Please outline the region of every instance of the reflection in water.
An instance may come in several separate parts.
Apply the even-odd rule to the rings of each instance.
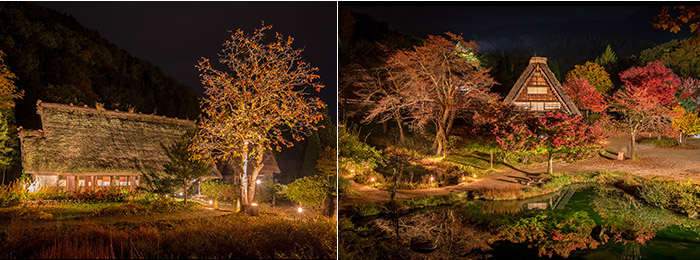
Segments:
[[[577,191],[572,189],[528,200],[512,201],[466,201],[449,207],[364,221],[355,224],[358,230],[340,232],[341,240],[349,254],[361,259],[419,259],[482,258],[491,256],[496,259],[529,258],[540,256],[555,256],[579,258],[594,258],[633,259],[644,259],[646,254],[684,258],[690,255],[700,255],[700,247],[697,242],[700,225],[697,221],[666,210],[647,206],[632,196],[614,187],[601,186]],[[668,244],[689,244],[678,250],[668,250]],[[665,237],[655,238],[659,231],[665,231]]]

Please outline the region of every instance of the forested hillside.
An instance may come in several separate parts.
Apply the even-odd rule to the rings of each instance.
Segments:
[[[100,36],[98,32],[88,29],[81,25],[71,16],[53,11],[30,3],[12,2],[1,2],[0,7],[0,49],[6,53],[5,62],[18,79],[15,83],[19,89],[25,91],[25,97],[17,102],[16,113],[17,125],[34,129],[40,128],[39,118],[36,114],[36,102],[38,98],[44,101],[94,107],[96,103],[102,103],[106,109],[133,110],[137,112],[155,114],[181,118],[196,119],[199,109],[196,93],[193,89],[164,74],[161,70],[148,61],[136,58]]]

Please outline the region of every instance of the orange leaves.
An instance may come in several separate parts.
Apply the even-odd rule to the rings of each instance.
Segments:
[[[681,29],[681,25],[690,23],[689,25],[691,32],[697,33],[697,29],[700,24],[700,6],[675,6],[672,8],[668,6],[664,6],[661,12],[654,19],[655,22],[653,23],[654,27],[664,30],[668,30],[674,33],[678,33]],[[671,14],[673,8],[675,15]]]
[[[4,63],[3,57],[6,55],[0,49],[0,111],[10,110],[14,108],[15,104],[14,100],[22,98],[24,94],[23,90],[18,91],[16,85],[15,87],[14,82],[17,78],[9,69]]]
[[[219,61],[226,65],[227,71],[222,71],[210,66],[208,60],[204,59],[198,65],[206,96],[202,101],[204,115],[200,121],[200,131],[198,137],[198,146],[209,151],[219,157],[237,158],[246,153],[242,148],[246,142],[270,149],[275,148],[279,150],[282,146],[291,147],[294,143],[286,138],[301,140],[315,129],[315,124],[323,118],[318,109],[326,106],[316,98],[306,98],[305,87],[311,87],[318,91],[324,86],[317,81],[320,76],[314,73],[317,69],[304,62],[300,50],[293,49],[290,45],[293,41],[293,37],[285,37],[278,33],[275,34],[275,41],[265,45],[265,32],[272,26],[266,26],[248,34],[238,29],[224,45]],[[263,151],[250,151],[252,156]]]

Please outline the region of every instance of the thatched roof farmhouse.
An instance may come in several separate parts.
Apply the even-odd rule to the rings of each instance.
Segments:
[[[74,106],[70,105],[42,102],[38,100],[37,111],[41,119],[42,129],[36,130],[19,129],[22,163],[25,173],[30,174],[43,185],[57,185],[69,190],[80,189],[91,189],[97,186],[139,186],[140,177],[145,170],[162,170],[162,165],[169,160],[160,144],[169,145],[179,139],[186,131],[196,127],[194,121],[159,116]],[[218,164],[208,176],[215,178],[227,177],[222,175],[234,175],[235,172],[220,172],[219,169],[228,168]],[[269,172],[279,172],[274,157],[265,161],[275,164],[266,167]]]
[[[531,57],[529,64],[516,82],[504,101],[506,103],[515,105],[535,112],[560,111],[568,114],[581,115],[581,113],[577,107],[570,99],[563,89],[560,83],[547,65],[547,58],[543,57]]]

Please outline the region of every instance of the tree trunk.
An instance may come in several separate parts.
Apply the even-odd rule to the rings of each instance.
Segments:
[[[392,191],[390,200],[392,201],[394,200],[397,189],[399,176],[397,173],[396,169],[394,169],[394,183]]]
[[[402,121],[399,119],[397,119],[397,123],[399,131],[399,145],[402,146],[404,144],[405,140],[402,124]]]
[[[631,158],[634,159],[636,158],[635,149],[636,136],[635,138],[636,131],[632,131],[631,134],[631,139],[630,150]]]
[[[436,149],[436,156],[440,156],[444,148],[443,147],[443,138],[441,137],[442,133],[442,129],[440,126],[436,135],[437,148]]]
[[[184,202],[185,206],[187,204],[188,190],[187,179],[185,178],[183,178],[184,197]]]
[[[548,154],[548,174],[550,174],[550,176],[553,172],[553,154],[554,153],[550,152]]]
[[[493,151],[491,148],[490,153],[490,169],[493,169]]]
[[[246,174],[241,173],[240,184],[240,189],[241,195],[240,202],[241,206],[241,210],[245,209],[249,203],[248,202],[248,194],[247,190],[248,176],[246,176]]]
[[[264,165],[263,160],[264,155],[263,153],[254,163],[253,171],[250,175],[250,179],[248,182],[248,205],[249,205],[257,200],[255,200],[256,182],[257,178]],[[264,151],[264,147],[258,147],[259,152],[260,151]]]

